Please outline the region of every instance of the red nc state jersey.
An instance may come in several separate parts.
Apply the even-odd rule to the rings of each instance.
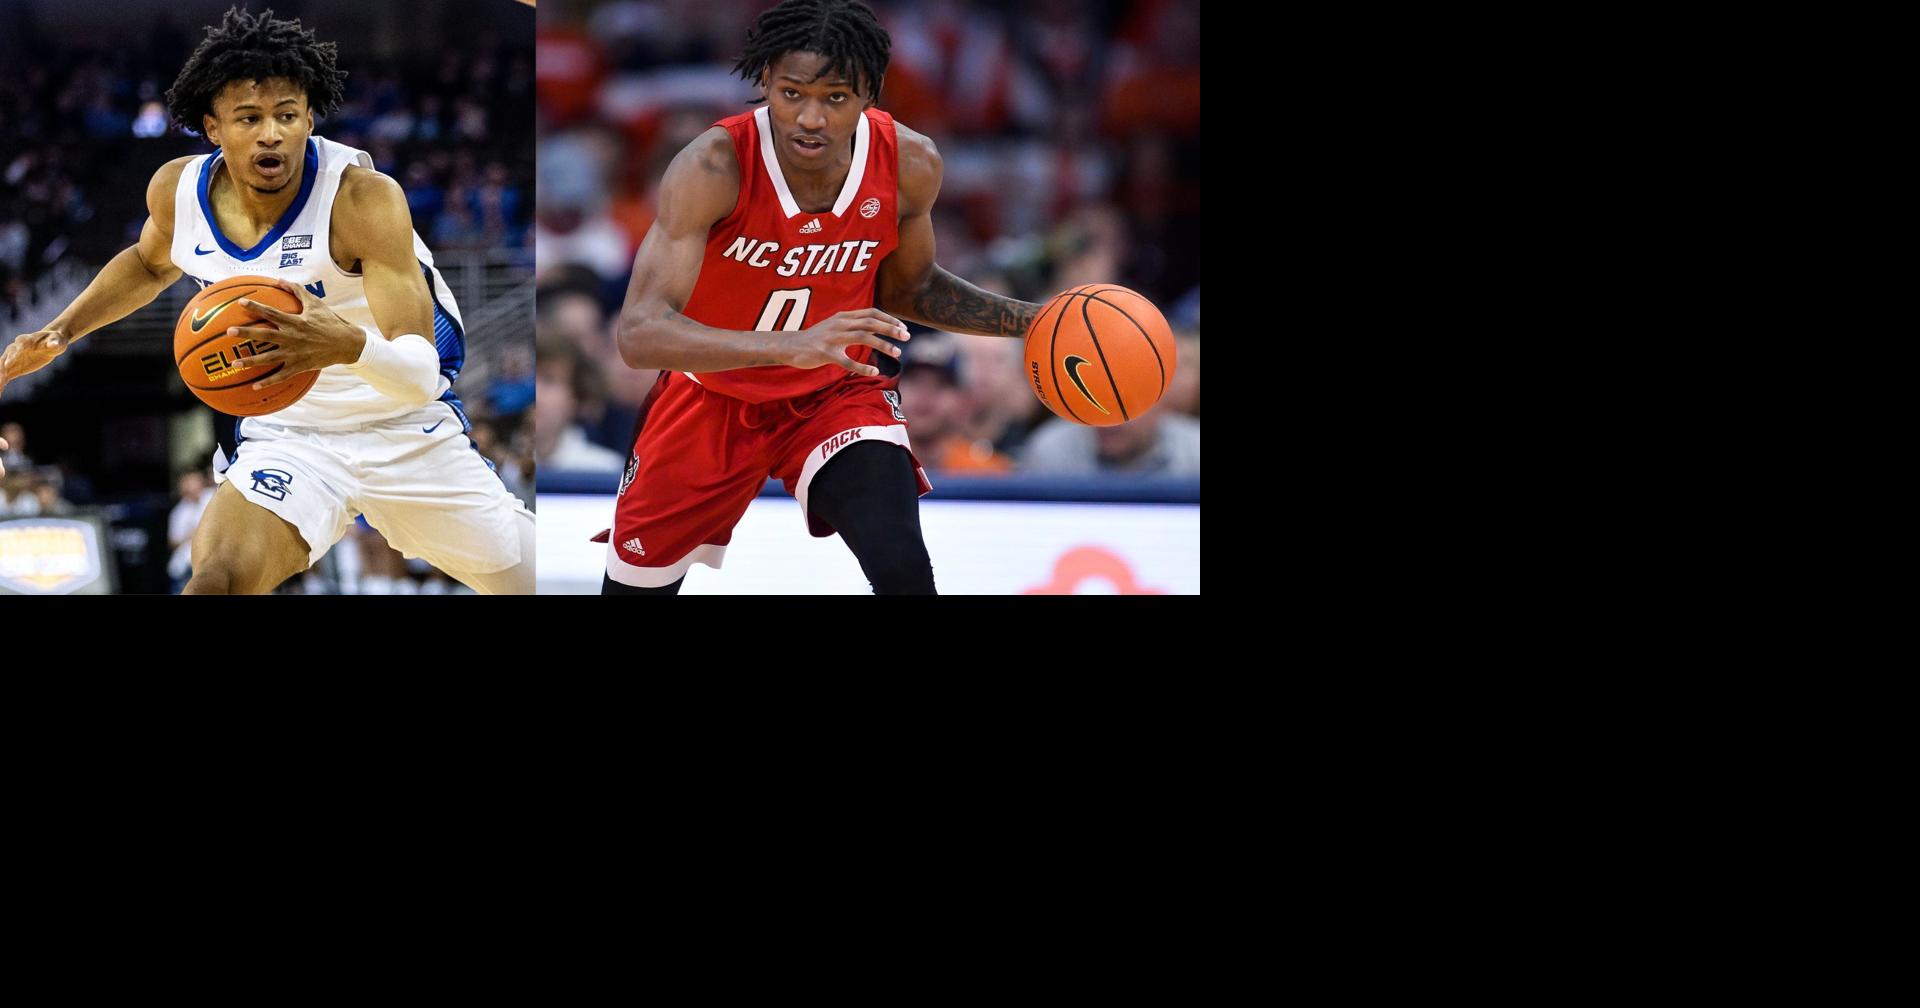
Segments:
[[[830,212],[803,213],[795,202],[777,159],[766,107],[718,121],[731,134],[741,171],[740,193],[734,211],[711,229],[700,274],[683,314],[712,327],[744,331],[799,331],[841,312],[874,307],[878,266],[898,245],[898,151],[893,119],[886,113],[869,107],[858,122],[848,177]],[[687,375],[710,390],[755,403],[804,395],[852,374],[832,364],[810,369],[773,365]],[[863,345],[848,349],[852,360],[868,363],[876,352]]]

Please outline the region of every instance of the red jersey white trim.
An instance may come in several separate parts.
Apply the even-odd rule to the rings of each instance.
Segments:
[[[610,542],[607,553],[607,573],[612,580],[631,587],[642,588],[657,588],[667,586],[684,576],[695,563],[701,563],[715,569],[721,569],[727,545],[703,544],[675,563],[664,567],[646,567],[629,564],[620,555],[616,546]]]
[[[801,213],[783,173],[778,160],[767,107],[763,106],[754,112],[761,158],[787,217],[791,218]],[[868,116],[862,115],[857,123],[852,165],[842,190],[831,212],[835,216],[841,216],[852,202],[864,177],[869,154],[870,132]]]
[[[734,331],[797,332],[841,312],[875,307],[878,271],[898,245],[899,151],[893,120],[882,109],[864,109],[853,135],[854,154],[831,212],[801,212],[778,162],[776,126],[765,108],[728,117],[716,124],[727,130],[741,171],[739,195],[733,211],[710,229],[698,280],[682,313],[707,326]],[[759,403],[804,396],[851,375],[831,364],[809,369],[766,365],[699,373],[693,380],[713,391],[744,401]],[[853,361],[871,364],[875,350],[858,344],[846,352]]]

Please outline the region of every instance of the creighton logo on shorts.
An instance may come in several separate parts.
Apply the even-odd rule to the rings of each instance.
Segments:
[[[269,496],[277,500],[284,500],[289,491],[293,476],[285,471],[274,469],[253,470],[251,476],[253,483],[252,490],[265,496]]]

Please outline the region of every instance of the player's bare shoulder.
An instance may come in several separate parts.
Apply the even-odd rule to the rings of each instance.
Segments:
[[[347,264],[364,257],[383,244],[389,249],[410,248],[413,233],[410,209],[403,189],[396,179],[376,170],[350,165],[343,170],[331,212],[331,247],[337,263]]]
[[[682,156],[692,155],[702,172],[737,185],[740,167],[733,145],[732,137],[727,129],[716,125],[704,131],[683,149]]]
[[[659,214],[663,219],[687,215],[690,223],[709,226],[731,214],[737,202],[741,178],[741,169],[729,130],[715,125],[701,133],[675,156],[663,176],[658,196]]]
[[[902,216],[926,211],[937,197],[943,173],[943,162],[934,142],[930,137],[913,130],[896,120],[894,124],[899,154],[899,178]]]
[[[181,178],[188,164],[196,159],[197,155],[188,155],[170,160],[159,167],[151,178],[146,192],[146,201],[151,219],[170,233],[174,217],[175,196]]]
[[[343,222],[368,223],[367,219],[391,216],[396,209],[404,214],[400,221],[410,224],[410,214],[404,191],[398,181],[381,172],[356,165],[350,165],[343,170],[333,209],[333,222],[336,227]]]

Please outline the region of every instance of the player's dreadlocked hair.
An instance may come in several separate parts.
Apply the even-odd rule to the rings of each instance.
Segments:
[[[236,7],[228,9],[219,25],[211,29],[186,62],[167,94],[168,112],[186,131],[197,134],[202,130],[204,116],[212,113],[212,99],[232,80],[254,81],[276,76],[289,78],[306,92],[311,110],[320,118],[332,114],[341,104],[346,73],[336,68],[336,43],[319,41],[297,20],[274,20],[270,9],[253,16]]]
[[[846,76],[856,91],[877,102],[889,59],[891,40],[868,5],[858,0],[787,0],[764,12],[748,30],[746,49],[733,70],[744,79],[755,83],[773,61],[792,50],[819,53],[829,59],[821,74],[837,70]]]

